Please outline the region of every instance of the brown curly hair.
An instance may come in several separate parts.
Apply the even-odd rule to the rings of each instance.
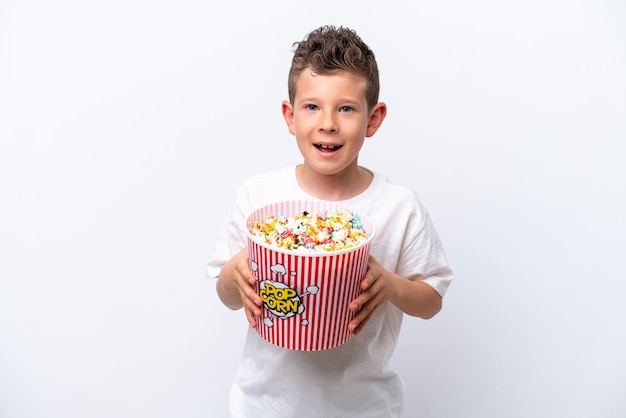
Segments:
[[[316,74],[327,74],[342,70],[363,76],[367,81],[365,94],[369,110],[378,103],[379,89],[379,75],[377,63],[373,52],[353,30],[342,26],[338,27],[327,25],[317,28],[306,35],[302,41],[293,43],[294,53],[288,79],[288,88],[289,100],[293,104],[295,99],[297,78],[304,69],[309,68]]]

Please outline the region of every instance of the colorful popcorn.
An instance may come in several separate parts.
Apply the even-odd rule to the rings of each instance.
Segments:
[[[271,214],[266,216],[264,222],[255,221],[250,229],[251,234],[259,238],[264,242],[279,248],[297,251],[312,252],[337,251],[355,247],[369,239],[369,234],[364,230],[357,214],[346,209],[341,211],[333,210],[315,213],[304,212],[300,215],[289,217]]]

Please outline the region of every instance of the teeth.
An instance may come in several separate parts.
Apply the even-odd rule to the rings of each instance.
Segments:
[[[337,148],[337,146],[331,145],[322,145],[324,144],[318,146],[322,147],[320,148],[327,149],[333,149]]]

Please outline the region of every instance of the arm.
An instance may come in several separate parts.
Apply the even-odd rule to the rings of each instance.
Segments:
[[[430,285],[418,280],[408,280],[383,268],[381,264],[374,258],[370,257],[367,272],[361,283],[362,293],[351,302],[350,309],[355,311],[361,308],[348,327],[357,334],[367,322],[377,307],[387,301],[391,302],[406,314],[427,319],[431,318],[439,312],[442,306],[442,297]]]
[[[261,315],[261,311],[260,307],[262,303],[261,299],[254,290],[255,279],[250,270],[248,263],[248,258],[247,249],[243,249],[229,260],[222,268],[216,285],[216,289],[219,297],[224,305],[233,310],[244,308],[246,316],[251,326],[256,327],[256,317]]]

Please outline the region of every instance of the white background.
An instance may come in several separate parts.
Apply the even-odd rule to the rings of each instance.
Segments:
[[[341,2],[245,1],[228,2],[117,0],[107,2],[7,0],[0,2],[0,412],[2,418],[61,417],[226,417],[227,392],[240,355],[246,324],[242,312],[231,312],[218,302],[213,281],[205,278],[204,265],[233,198],[234,188],[249,175],[300,161],[297,149],[280,115],[293,42],[320,24],[344,25],[356,29],[378,56],[382,81],[381,97],[390,112],[381,130],[365,143],[360,162],[417,191],[431,212],[456,273],[440,314],[429,322],[407,316],[394,362],[405,378],[408,417],[448,418],[467,417],[626,417],[625,145],[626,135],[626,5],[621,1],[537,1]]]

